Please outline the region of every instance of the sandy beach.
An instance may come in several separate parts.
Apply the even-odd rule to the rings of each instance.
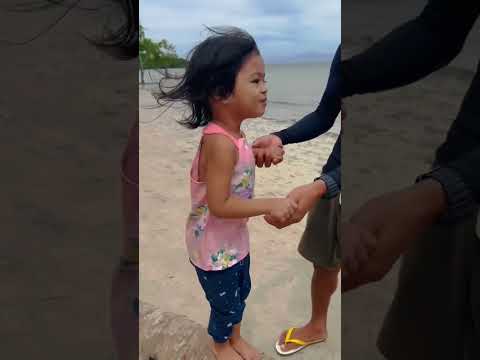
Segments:
[[[184,223],[190,206],[188,173],[199,139],[201,130],[188,130],[175,122],[181,115],[181,111],[172,109],[161,115],[160,109],[148,108],[156,103],[148,91],[140,89],[140,268],[140,299],[164,310],[184,315],[204,325],[208,322],[209,308],[186,253],[184,242]],[[305,225],[305,219],[300,223],[281,230],[274,229],[259,217],[250,219],[252,291],[248,300],[242,328],[243,335],[263,352],[275,358],[280,358],[275,352],[273,345],[277,337],[283,329],[304,324],[310,316],[310,283],[313,266],[298,254],[297,245]],[[336,135],[328,133],[312,141],[302,144],[286,146],[286,154],[283,163],[276,167],[256,169],[256,197],[284,196],[295,187],[309,182],[318,175],[333,146]],[[326,343],[310,347],[297,354],[296,359],[340,359],[340,295],[338,290],[332,300],[328,322],[329,338]],[[245,125],[244,130],[250,143],[259,136],[281,129],[283,125],[264,119],[251,119]]]

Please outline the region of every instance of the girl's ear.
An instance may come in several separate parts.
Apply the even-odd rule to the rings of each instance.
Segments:
[[[216,103],[220,102],[224,104],[226,104],[230,102],[230,97],[224,98],[226,97],[222,97],[218,95],[215,95],[212,97],[213,101],[218,102]]]
[[[230,102],[231,96],[225,97],[223,97],[219,95],[215,95],[212,97],[215,102],[220,102],[224,104],[228,104]]]
[[[226,104],[230,102],[231,95],[225,96],[226,92],[224,88],[223,87],[219,87],[217,88],[216,88],[213,98],[215,101],[220,102],[224,104]]]

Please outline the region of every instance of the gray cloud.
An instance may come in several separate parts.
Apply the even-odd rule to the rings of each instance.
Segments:
[[[227,25],[240,27],[254,36],[267,63],[319,61],[324,60],[333,54],[340,41],[340,0],[298,0],[294,1],[280,0],[179,0],[168,2],[155,0],[140,0],[140,21],[145,28],[147,36],[157,40],[165,38],[176,46],[178,54],[185,56],[192,47],[206,36],[204,25],[211,26]]]

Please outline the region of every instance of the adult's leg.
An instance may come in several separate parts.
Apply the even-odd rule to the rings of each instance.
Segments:
[[[299,251],[302,256],[313,263],[314,269],[311,282],[311,309],[310,320],[304,325],[296,329],[293,334],[293,338],[307,342],[326,339],[328,335],[327,326],[327,315],[331,297],[337,288],[338,284],[338,276],[340,268],[340,259],[338,245],[338,221],[340,209],[337,196],[333,199],[321,199],[308,216],[306,228],[299,245]],[[290,351],[300,346],[292,343],[285,344],[286,330],[280,335],[279,342],[280,346],[283,351]]]
[[[331,297],[337,288],[338,284],[338,276],[340,268],[328,269],[315,266],[311,282],[311,316],[309,321],[304,325],[296,329],[294,333],[294,338],[307,342],[322,339],[327,339],[328,335],[327,324],[327,316]],[[287,351],[297,348],[299,346],[292,343],[284,344],[285,338],[287,331],[284,331],[280,337],[280,342],[282,350]]]
[[[314,271],[311,283],[311,303],[312,309],[311,318],[308,324],[312,329],[316,331],[317,338],[322,337],[327,338],[327,315],[331,297],[337,288],[338,284],[338,276],[340,267],[330,269],[314,266]]]

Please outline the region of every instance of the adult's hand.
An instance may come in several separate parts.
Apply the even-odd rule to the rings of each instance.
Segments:
[[[269,135],[263,136],[255,140],[252,146],[255,158],[256,164],[259,168],[264,166],[268,168],[272,164],[276,165],[282,161],[284,153],[283,146],[281,139],[277,135]]]
[[[358,209],[348,222],[343,224],[341,237],[342,257],[342,291],[348,291],[368,283],[381,280],[387,274],[398,259],[414,242],[423,233],[439,218],[446,208],[446,198],[440,183],[434,180],[425,180],[405,189],[385,194],[370,200]]]
[[[284,221],[267,215],[264,218],[266,222],[280,229],[289,225],[300,222],[305,215],[326,192],[326,183],[322,180],[318,180],[310,184],[300,186],[292,190],[286,197],[293,200],[297,204],[297,208],[293,215],[288,220]]]

